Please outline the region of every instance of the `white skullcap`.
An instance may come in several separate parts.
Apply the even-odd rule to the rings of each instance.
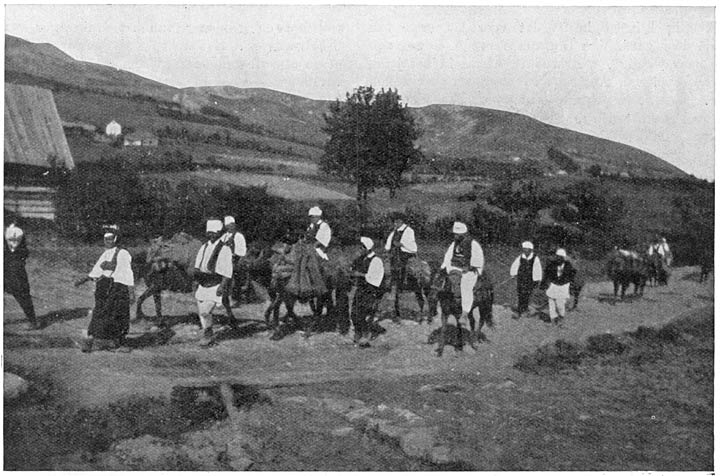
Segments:
[[[373,240],[367,237],[362,237],[361,236],[360,241],[367,250],[371,250],[373,248],[374,244]]]
[[[533,243],[529,241],[526,241],[521,244],[522,248],[534,249]]]
[[[566,258],[567,256],[566,251],[563,249],[561,248],[556,251],[556,255],[561,257]]]
[[[230,216],[226,216],[224,219],[224,224],[227,225],[235,223],[235,221],[234,217]]]
[[[308,213],[309,216],[322,216],[322,211],[319,207],[315,206],[311,208]]]
[[[5,238],[8,240],[17,239],[21,239],[24,234],[23,230],[13,224],[11,224],[6,230],[5,234]]]
[[[467,233],[468,230],[466,225],[464,223],[460,222],[454,222],[452,230],[453,233],[462,234]]]
[[[220,220],[214,219],[212,220],[208,220],[206,226],[206,232],[219,232],[221,231],[223,227],[223,222]]]

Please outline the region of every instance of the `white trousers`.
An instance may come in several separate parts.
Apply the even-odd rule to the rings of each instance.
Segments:
[[[197,302],[198,312],[201,324],[203,330],[207,329],[212,328],[213,322],[213,317],[212,312],[216,305],[216,301],[204,300],[198,300]]]
[[[474,299],[473,290],[479,275],[474,271],[470,272],[463,273],[460,283],[461,299],[461,304],[463,313],[468,314],[470,313]]]
[[[551,320],[555,320],[559,316],[565,318],[565,308],[567,299],[563,298],[548,298],[549,315]]]

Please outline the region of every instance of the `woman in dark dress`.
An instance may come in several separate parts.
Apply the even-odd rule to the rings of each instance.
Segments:
[[[26,326],[26,330],[37,330],[43,328],[43,323],[36,316],[30,292],[28,277],[25,266],[28,255],[28,250],[24,233],[16,224],[12,223],[5,231],[4,254],[4,291],[12,295],[21,307],[26,317],[28,322]]]
[[[134,279],[131,267],[131,256],[128,251],[118,246],[118,231],[117,226],[105,228],[104,241],[105,250],[87,277],[77,282],[76,286],[93,279],[96,283],[95,296],[95,305],[87,332],[87,337],[80,348],[86,353],[93,349],[94,339],[96,348],[103,350],[112,350],[125,351],[129,350],[123,344],[129,330],[130,310],[130,304],[134,299]]]

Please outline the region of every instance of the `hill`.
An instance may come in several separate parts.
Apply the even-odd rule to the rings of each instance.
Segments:
[[[237,140],[225,142],[235,148],[256,150],[262,145],[267,151],[317,161],[326,138],[322,130],[323,116],[330,101],[316,100],[262,88],[243,89],[230,86],[202,87],[179,89],[112,67],[75,60],[52,45],[31,43],[6,34],[5,81],[49,87],[64,94],[56,99],[62,120],[88,122],[98,125],[117,117],[116,109],[124,111],[124,121],[135,129],[147,128],[155,131],[168,127],[187,128],[188,123],[199,129],[204,137],[230,130]],[[574,164],[579,172],[597,164],[605,172],[651,177],[680,177],[688,175],[655,156],[630,146],[546,124],[524,115],[490,109],[457,105],[432,105],[411,109],[424,133],[419,143],[426,157],[439,162],[463,160],[474,170],[497,164],[513,166],[530,161],[546,172],[565,169],[564,163]],[[93,114],[93,104],[103,104],[102,110]]]

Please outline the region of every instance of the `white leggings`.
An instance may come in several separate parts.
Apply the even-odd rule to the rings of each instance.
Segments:
[[[469,314],[472,308],[474,297],[473,290],[479,275],[474,271],[470,272],[467,272],[462,275],[460,283],[461,299],[461,304],[463,313]]]
[[[214,301],[202,301],[198,300],[197,302],[198,312],[201,324],[203,330],[207,329],[212,328],[213,322],[213,317],[212,312],[217,303]]]
[[[555,320],[558,316],[565,317],[565,307],[567,299],[563,298],[558,299],[548,298],[549,314],[551,320]]]

